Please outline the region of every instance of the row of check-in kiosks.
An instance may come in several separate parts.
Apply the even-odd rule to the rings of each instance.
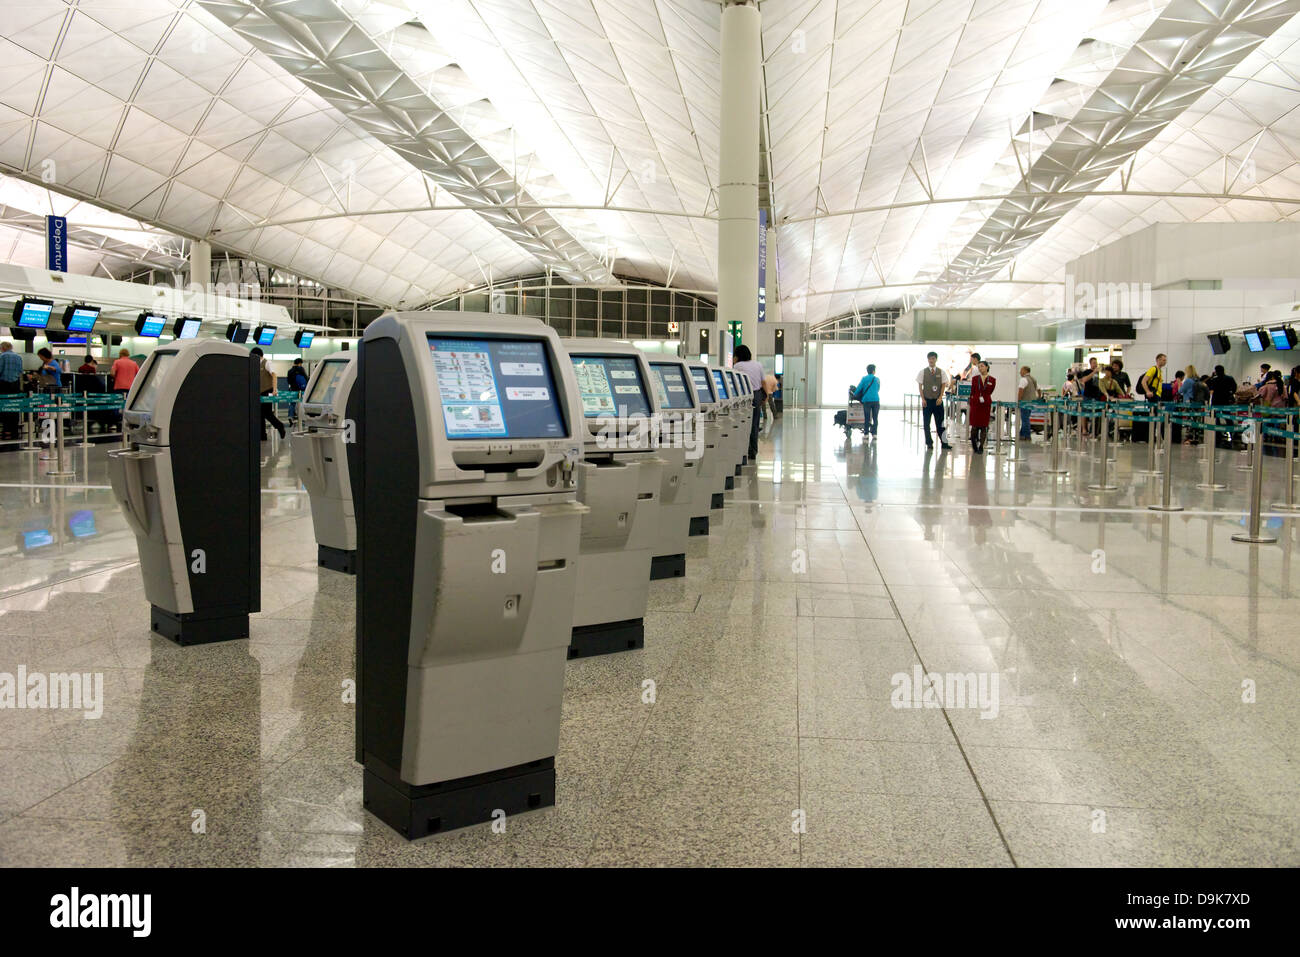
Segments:
[[[552,804],[565,659],[639,648],[651,579],[684,575],[688,537],[709,532],[709,517],[746,462],[754,397],[746,375],[604,339],[562,339],[540,320],[453,313],[409,313],[384,316],[367,327],[356,353],[335,355],[317,364],[303,394],[301,425],[292,435],[293,462],[310,498],[320,566],[357,575],[356,759],[364,765],[364,806],[410,839]],[[247,637],[248,615],[260,606],[260,462],[258,373],[246,350],[223,341],[203,340],[161,346],[143,364],[124,406],[129,447],[109,453],[111,486],[137,538],[152,630],[183,645]]]

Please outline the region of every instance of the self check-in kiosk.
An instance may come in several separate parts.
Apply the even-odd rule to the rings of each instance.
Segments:
[[[732,434],[736,444],[736,462],[734,468],[734,475],[739,476],[747,459],[749,424],[743,387],[739,381],[741,377],[730,368],[724,371],[732,400],[732,414],[736,427]]]
[[[128,448],[108,452],[108,469],[113,492],[137,540],[146,597],[151,602],[151,630],[184,646],[248,637],[248,616],[260,608],[260,466],[258,368],[246,349],[218,340],[177,341],[157,349],[143,362],[126,399],[123,414]]]
[[[697,506],[697,479],[704,451],[698,400],[689,370],[684,360],[658,355],[646,355],[659,406],[659,432],[658,455],[663,461],[660,501],[661,516],[651,564],[651,579],[659,579],[685,576],[686,545]],[[704,516],[707,522],[707,501]]]
[[[702,362],[693,361],[688,364],[700,403],[703,422],[705,450],[700,474],[697,479],[707,490],[706,506],[709,511],[724,508],[725,477],[730,475],[730,469],[721,463],[725,456],[726,434],[722,412],[725,399],[720,398],[719,386],[709,366]],[[692,534],[709,534],[708,512],[699,513],[697,505],[697,515],[704,514],[705,520],[702,524],[693,518]]]
[[[583,461],[577,467],[579,500],[591,509],[583,518],[570,658],[577,658],[644,647],[644,616],[648,599],[651,562],[658,538],[663,461],[656,452],[658,405],[646,359],[633,345],[605,340],[565,339],[564,343],[575,373],[587,428]]]
[[[723,451],[719,461],[719,471],[724,475],[724,490],[732,490],[734,486],[734,477],[737,472],[737,460],[734,455],[739,424],[735,411],[735,399],[733,385],[726,375],[725,370],[711,366],[710,370],[718,399],[716,414],[721,431],[719,448]]]
[[[299,478],[309,493],[314,531],[318,545],[318,563],[321,567],[355,575],[356,535],[353,492],[349,473],[356,464],[355,408],[349,409],[356,373],[354,352],[336,354],[320,362],[313,371],[299,404],[300,425],[291,438],[293,463]]]
[[[556,755],[583,506],[577,502],[576,469],[585,429],[574,372],[555,332],[538,320],[481,314],[422,312],[385,315],[367,326],[359,349],[355,386],[359,466],[352,478],[357,485],[357,727],[365,807],[409,839],[554,804]]]

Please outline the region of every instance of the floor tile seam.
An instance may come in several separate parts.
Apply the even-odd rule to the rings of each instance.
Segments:
[[[987,814],[997,833],[1005,852],[1013,867],[1019,866],[1006,836],[972,765],[946,707],[940,709],[953,741],[957,746],[971,780],[980,796]],[[917,660],[921,665],[924,673],[929,671],[909,627],[900,615],[899,619]],[[858,526],[858,531],[869,551],[878,574],[883,578],[875,553],[856,513],[853,514]],[[898,605],[887,581],[885,587],[892,606],[897,610]],[[963,576],[968,578],[963,571]]]

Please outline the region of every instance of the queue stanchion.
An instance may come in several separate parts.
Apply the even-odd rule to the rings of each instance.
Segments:
[[[1061,467],[1061,442],[1062,414],[1059,408],[1053,407],[1051,411],[1052,419],[1052,436],[1051,467],[1045,470],[1046,474],[1065,476],[1069,474],[1069,470]]]
[[[1171,500],[1172,490],[1172,481],[1173,457],[1171,450],[1172,429],[1173,425],[1171,413],[1167,409],[1163,415],[1163,428],[1166,451],[1163,475],[1161,504],[1147,506],[1151,510],[1169,512],[1180,511],[1184,510],[1182,506],[1172,504]]]
[[[1241,457],[1245,461],[1240,461],[1236,467],[1238,471],[1248,472],[1253,469],[1253,448],[1243,448]],[[1243,429],[1243,438],[1247,430],[1258,441],[1262,436],[1262,430],[1257,436],[1252,426],[1248,429]]]
[[[1156,417],[1150,413],[1150,409],[1148,405],[1147,414],[1141,418],[1148,424],[1148,460],[1146,469],[1137,471],[1137,474],[1150,475],[1156,475],[1161,474],[1161,470],[1157,467],[1156,461],[1158,441],[1157,432],[1159,431],[1157,427],[1158,421]],[[1133,421],[1138,421],[1136,415]]]
[[[54,417],[55,427],[55,468],[46,472],[46,476],[57,477],[74,476],[75,470],[65,468],[64,464],[65,442],[65,432],[63,412],[61,398],[56,396]]]
[[[89,402],[86,393],[82,393],[82,441],[78,447],[84,449],[93,447],[90,438]]]
[[[1296,432],[1292,429],[1279,430],[1278,434],[1285,433],[1285,452],[1287,463],[1283,501],[1272,503],[1271,509],[1281,511],[1300,511],[1300,506],[1295,501],[1295,442]]]
[[[1228,488],[1226,484],[1216,481],[1217,441],[1217,425],[1213,420],[1213,415],[1207,411],[1205,419],[1204,443],[1205,451],[1203,456],[1204,476],[1204,481],[1198,484],[1197,488],[1210,491],[1222,491]]]
[[[1253,469],[1249,510],[1249,528],[1247,532],[1233,535],[1232,540],[1236,542],[1254,544],[1270,544],[1278,541],[1277,537],[1264,534],[1262,528],[1263,433],[1262,418],[1257,417],[1252,420],[1251,429],[1254,440],[1251,455]]]
[[[995,403],[993,411],[993,425],[994,433],[993,437],[994,453],[995,458],[1002,454],[1001,448],[1002,436],[1002,418],[1003,410],[1000,403]]]
[[[1101,473],[1098,483],[1088,485],[1088,489],[1094,491],[1110,491],[1117,490],[1117,486],[1108,482],[1109,428],[1109,422],[1104,407],[1100,412],[1101,424],[1101,433],[1099,439],[1099,454]]]
[[[24,415],[24,420],[26,424],[26,432],[25,443],[19,447],[19,452],[30,453],[41,451],[35,440],[37,431],[35,415],[30,405]]]

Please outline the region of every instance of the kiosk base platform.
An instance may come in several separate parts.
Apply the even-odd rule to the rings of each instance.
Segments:
[[[690,522],[688,535],[693,537],[696,536],[708,536],[710,529],[710,520],[708,515],[691,517]]]
[[[568,659],[596,656],[644,648],[644,618],[573,627]]]
[[[720,509],[724,508],[725,500],[723,493],[713,493],[711,497],[711,509]]]
[[[728,475],[725,480],[725,490],[734,490],[734,476]],[[737,474],[739,474],[739,467],[737,467]]]
[[[233,640],[249,638],[249,618],[247,614],[213,616],[197,613],[176,613],[151,605],[151,627],[152,631],[182,646],[187,646]]]
[[[492,820],[494,811],[501,810],[508,816],[555,805],[556,779],[554,761],[552,757],[513,767],[429,785],[413,785],[400,781],[368,764],[363,775],[363,805],[367,810],[408,839],[412,840]]]
[[[346,550],[318,544],[318,566],[324,568],[355,576],[357,569],[356,550]]]
[[[684,553],[656,556],[652,557],[650,576],[650,580],[657,580],[684,576],[686,571],[686,557]]]
[[[741,464],[736,468],[736,475],[741,475],[740,469],[744,466],[749,465],[749,456],[742,456]]]

